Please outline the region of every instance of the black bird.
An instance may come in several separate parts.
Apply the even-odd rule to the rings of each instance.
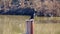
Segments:
[[[36,12],[33,8],[32,10],[32,14],[29,16],[31,16],[30,19],[34,19],[34,17]]]
[[[30,18],[30,19],[34,19],[34,14],[32,14]]]

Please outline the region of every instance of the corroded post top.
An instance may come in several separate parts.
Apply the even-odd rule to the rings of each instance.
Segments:
[[[25,20],[28,21],[34,21],[34,19],[28,19],[30,20]]]
[[[28,19],[30,20],[26,20],[26,23],[34,23],[34,19]]]

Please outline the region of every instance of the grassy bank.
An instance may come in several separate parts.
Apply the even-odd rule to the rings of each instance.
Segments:
[[[34,23],[35,27],[34,25],[35,29],[34,27],[35,33],[36,34],[60,34],[60,17],[35,17],[35,25]]]
[[[11,16],[7,15],[2,15],[4,16],[0,15],[0,34],[26,34],[26,20],[29,19],[29,16],[13,16],[9,15]],[[60,20],[60,16],[59,18],[56,17],[52,18],[40,17],[35,17],[34,30],[34,34],[60,34],[60,23],[51,23],[56,21],[55,20],[59,21]]]
[[[20,34],[18,33],[23,34],[25,34],[25,29],[26,31],[25,26],[26,28],[25,22],[28,18],[29,20],[29,16],[13,16],[9,15],[11,16],[7,15],[2,15],[4,16],[0,15],[0,34]]]
[[[60,23],[55,24],[57,23],[41,23],[39,24],[35,24],[35,29],[34,27],[35,32],[34,30],[35,34],[60,34]]]

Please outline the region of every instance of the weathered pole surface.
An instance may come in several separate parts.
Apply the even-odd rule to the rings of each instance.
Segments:
[[[33,34],[33,27],[34,19],[31,19],[26,21],[26,27],[27,25],[26,30],[26,34]]]

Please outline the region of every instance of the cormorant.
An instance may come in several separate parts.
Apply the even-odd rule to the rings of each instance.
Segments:
[[[34,19],[34,17],[36,12],[33,8],[32,11],[33,13],[29,16],[31,16],[30,19]]]

